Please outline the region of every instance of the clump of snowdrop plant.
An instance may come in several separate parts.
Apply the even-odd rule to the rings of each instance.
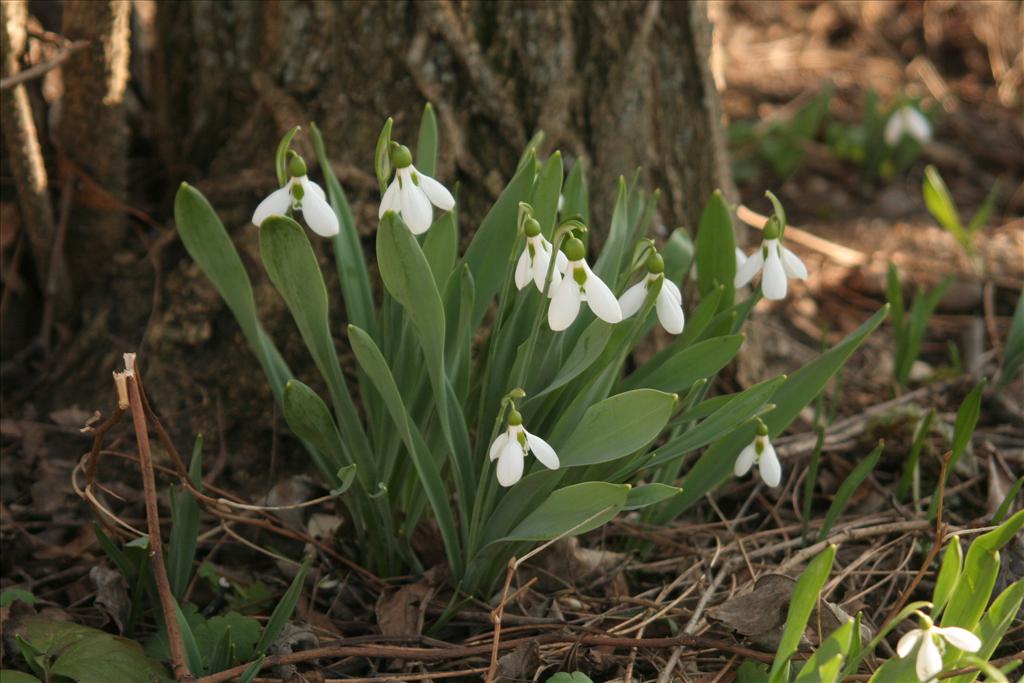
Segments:
[[[453,582],[471,594],[487,595],[525,544],[593,530],[624,510],[634,510],[649,524],[667,523],[731,476],[733,463],[764,420],[765,441],[785,429],[886,314],[882,310],[840,345],[803,369],[799,384],[779,376],[740,392],[707,399],[706,392],[743,344],[742,325],[759,295],[736,299],[737,246],[728,207],[717,192],[710,198],[693,240],[680,228],[655,244],[648,236],[658,195],[645,192],[642,182],[618,182],[612,214],[591,216],[589,191],[581,160],[568,167],[557,152],[542,160],[533,147],[526,150],[503,192],[488,212],[466,224],[449,189],[455,182],[431,107],[426,107],[414,146],[394,142],[389,119],[374,146],[365,140],[338,141],[353,163],[372,163],[381,195],[359,199],[378,204],[374,268],[370,268],[344,189],[333,174],[324,141],[315,126],[308,128],[326,193],[310,180],[290,149],[293,131],[284,138],[274,159],[281,185],[256,211],[262,265],[295,321],[293,329],[264,329],[247,272],[212,206],[191,186],[181,185],[174,207],[182,242],[228,303],[287,420],[320,475],[345,507],[353,531],[340,541],[344,551],[382,576],[424,569],[413,542],[427,521],[440,534]],[[334,249],[339,291],[328,290],[308,234],[294,219],[299,213],[317,234],[334,237],[316,249]],[[672,344],[637,366],[632,352],[659,323],[676,337]],[[283,357],[275,343],[298,331],[309,357]],[[323,394],[296,379],[297,366],[319,371]],[[771,264],[782,258],[777,234],[754,260]],[[341,295],[346,327],[332,317],[330,299]],[[699,264],[699,278],[682,291],[676,284]],[[639,265],[644,271],[641,282],[629,284]],[[482,179],[464,178],[468,192]],[[766,265],[766,283],[778,274]],[[770,477],[762,451],[762,477]],[[353,365],[343,371],[339,353]]]

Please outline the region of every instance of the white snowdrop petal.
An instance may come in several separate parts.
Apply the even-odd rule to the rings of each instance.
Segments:
[[[981,647],[981,641],[976,635],[965,629],[958,627],[945,627],[932,629],[949,643],[954,646],[966,652],[977,652]]]
[[[891,147],[895,147],[898,143],[904,131],[903,117],[899,109],[890,116],[886,124],[883,137],[886,144]]]
[[[596,275],[590,269],[585,263],[581,264],[586,269],[587,277],[584,288],[588,305],[595,315],[605,321],[614,324],[622,321],[623,316],[617,300],[608,286]]]
[[[420,189],[431,203],[443,211],[449,211],[455,207],[455,200],[452,194],[439,182],[433,178],[426,175],[418,171],[414,171],[417,175]]]
[[[544,251],[542,245],[538,245],[533,261],[533,277],[535,285],[539,291],[544,292],[544,285],[550,263],[550,252]],[[557,273],[553,273],[552,280],[552,286],[560,282],[560,278]]]
[[[743,476],[749,472],[756,458],[756,452],[753,442],[741,451],[734,465],[734,472],[735,476]]]
[[[923,634],[917,657],[915,669],[919,680],[923,682],[929,681],[943,671],[943,666],[942,655],[931,634],[927,632]]]
[[[618,300],[623,319],[631,317],[637,313],[643,305],[647,292],[647,282],[646,279],[639,282],[626,290]]]
[[[312,192],[318,196],[323,200],[326,201],[326,194],[319,184],[311,180],[307,176],[303,176],[297,179],[304,191],[308,193]]]
[[[560,464],[559,458],[553,448],[545,441],[536,435],[526,432],[527,442],[530,450],[537,459],[546,467],[550,469],[555,470],[559,468]]]
[[[681,303],[672,294],[670,290],[666,285],[672,284],[665,280],[658,295],[656,305],[656,309],[659,321],[666,332],[676,335],[680,334],[683,330],[685,323],[685,318]]]
[[[510,440],[503,449],[499,457],[496,469],[497,478],[500,485],[504,487],[508,487],[513,485],[521,479],[524,467],[524,455],[521,446],[515,441]]]
[[[765,260],[761,283],[762,293],[767,300],[780,300],[785,298],[787,290],[787,279],[785,271],[778,253],[777,245],[773,245],[768,248],[768,254]]]
[[[563,274],[567,271],[569,263],[568,259],[564,252],[559,249],[556,259],[556,270]]]
[[[734,282],[734,287],[741,287],[747,285],[754,277],[761,268],[763,263],[763,258],[761,249],[759,249],[748,258],[745,261],[737,270]]]
[[[492,461],[496,460],[500,455],[509,438],[507,431],[506,431],[499,434],[489,448],[489,459]]]
[[[401,212],[403,219],[413,234],[422,234],[428,230],[432,222],[432,210],[431,205],[425,194],[407,179],[400,193],[400,200]]]
[[[808,279],[808,272],[805,265],[797,255],[785,247],[782,247],[782,262],[785,273],[789,277],[804,280]]]
[[[747,258],[743,251],[738,247],[736,247],[735,250],[736,263],[737,273],[743,265],[746,262]],[[695,272],[696,267],[694,267]]]
[[[910,654],[917,643],[920,640],[922,632],[920,629],[913,629],[900,638],[897,644],[896,651],[900,658],[905,657]]]
[[[931,124],[921,111],[915,108],[909,106],[904,108],[904,128],[909,135],[922,144],[929,142],[932,138],[932,131]]]
[[[305,221],[314,232],[323,237],[331,237],[339,233],[339,224],[337,216],[324,198],[314,193],[309,193],[304,196],[302,204],[302,210]]]
[[[529,255],[529,249],[527,245],[523,250],[516,266],[514,278],[517,289],[522,290],[531,280],[533,274],[531,271],[531,263]]]
[[[579,287],[570,274],[562,280],[552,297],[548,312],[549,327],[554,331],[559,331],[567,329],[577,317],[581,301]]]
[[[781,481],[781,466],[774,448],[768,439],[763,440],[764,447],[759,460],[759,473],[766,484],[770,487],[777,487]]]
[[[399,204],[400,192],[400,185],[396,177],[389,185],[385,191],[381,201],[378,214],[378,218],[383,218],[383,215],[389,210],[398,212],[401,208]]]
[[[267,218],[272,215],[277,215],[282,216],[286,215],[291,203],[290,185],[286,185],[273,192],[260,202],[255,211],[252,218],[252,223],[258,226]]]
[[[667,292],[678,304],[682,305],[682,295],[678,285],[666,278],[663,283],[662,292]]]

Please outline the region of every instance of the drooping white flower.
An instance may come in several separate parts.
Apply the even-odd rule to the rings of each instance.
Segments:
[[[798,256],[783,246],[780,240],[780,232],[777,222],[773,216],[764,227],[763,241],[760,249],[752,254],[738,267],[734,282],[735,287],[742,287],[749,283],[759,271],[763,270],[761,288],[765,298],[771,300],[780,300],[786,297],[787,289],[787,278],[807,279],[808,275],[806,267]]]
[[[774,448],[769,440],[767,428],[763,422],[759,422],[756,434],[752,442],[741,451],[734,465],[734,475],[739,476],[744,476],[756,461],[762,479],[770,487],[777,487],[781,481],[781,466]]]
[[[565,276],[554,291],[548,312],[549,327],[554,331],[566,330],[577,317],[581,302],[585,301],[597,317],[613,324],[621,321],[623,316],[619,304],[611,290],[589,267],[585,259],[585,247],[578,238],[571,238],[566,241],[565,252],[568,261]]]
[[[891,147],[895,147],[904,136],[908,136],[923,145],[931,141],[932,137],[932,128],[931,124],[921,111],[910,105],[905,105],[894,111],[888,119],[884,132],[884,139],[886,144]]]
[[[400,215],[413,234],[422,234],[428,230],[433,220],[432,204],[443,211],[450,211],[455,205],[454,197],[441,183],[417,170],[412,164],[412,156],[407,147],[392,143],[391,162],[395,169],[395,176],[383,195],[379,209],[379,218],[383,217],[387,210],[394,211]]]
[[[273,192],[259,203],[252,217],[252,223],[259,226],[269,217],[273,215],[285,216],[288,210],[302,211],[305,221],[314,232],[323,237],[330,237],[338,234],[339,226],[337,216],[326,200],[324,191],[318,184],[308,179],[306,165],[300,156],[293,152],[288,165],[289,179],[284,186]]]
[[[499,484],[504,487],[512,486],[521,479],[524,469],[524,457],[530,452],[546,467],[553,470],[558,469],[560,464],[557,454],[549,444],[538,436],[530,433],[522,426],[522,415],[513,409],[509,416],[507,429],[499,435],[490,446],[489,457],[492,462],[497,460],[496,474]]]
[[[946,642],[966,652],[977,652],[981,647],[981,640],[968,630],[958,627],[939,627],[934,625],[928,617],[921,615],[922,627],[908,632],[899,641],[896,649],[899,657],[904,658],[911,654],[915,646],[920,643],[915,663],[915,671],[920,682],[927,683],[943,671],[943,656]]]
[[[685,324],[685,317],[682,306],[682,296],[679,287],[664,276],[664,259],[653,251],[646,263],[648,272],[645,278],[625,291],[618,301],[623,317],[628,318],[637,313],[643,305],[649,289],[661,280],[660,289],[657,296],[656,305],[657,316],[663,328],[671,334],[681,334]]]
[[[539,291],[543,292],[553,248],[552,244],[542,235],[539,223],[534,218],[530,218],[525,223],[524,230],[526,237],[526,244],[517,264],[515,272],[515,283],[518,289],[522,289],[532,280]],[[564,253],[559,251],[556,257],[556,265],[552,272],[551,280],[547,295],[551,297],[561,281],[562,275],[568,266],[568,260]]]

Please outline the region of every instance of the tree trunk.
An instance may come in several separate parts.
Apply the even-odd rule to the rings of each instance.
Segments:
[[[330,3],[326,2],[229,2],[161,3],[157,7],[154,79],[160,150],[165,168],[186,170],[205,181],[214,201],[244,200],[250,212],[253,201],[271,185],[273,149],[280,135],[292,126],[312,120],[320,126],[347,190],[358,200],[376,201],[372,170],[373,145],[385,118],[395,116],[395,139],[413,141],[423,101],[432,101],[438,113],[442,142],[438,176],[446,182],[460,181],[464,197],[492,200],[513,171],[523,147],[538,129],[547,133],[542,149],[586,160],[598,235],[604,231],[614,198],[614,179],[642,165],[646,184],[662,188],[660,219],[664,227],[694,226],[704,201],[717,186],[732,195],[718,122],[718,98],[708,67],[711,31],[704,2],[531,3],[439,2]],[[472,226],[486,205],[463,207]],[[240,169],[255,169],[256,176],[240,176]],[[252,190],[240,199],[238,189]]]

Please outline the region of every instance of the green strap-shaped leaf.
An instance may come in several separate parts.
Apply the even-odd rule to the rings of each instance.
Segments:
[[[1004,352],[1003,363],[998,382],[999,386],[1004,386],[1020,376],[1022,367],[1024,367],[1024,291],[1018,298]]]
[[[993,602],[979,623],[976,632],[982,644],[981,648],[974,656],[983,661],[987,660],[995,653],[1009,629],[1017,618],[1024,598],[1024,579],[1019,579],[1007,587]],[[954,683],[969,683],[977,679],[974,674],[965,674],[955,678],[945,679]],[[957,668],[951,665],[946,668]]]
[[[935,219],[962,244],[966,244],[969,239],[962,225],[954,202],[943,180],[935,167],[929,164],[925,170],[923,185],[923,195],[926,206]]]
[[[283,412],[286,422],[295,435],[313,445],[316,453],[316,461],[321,473],[332,486],[340,486],[336,473],[338,469],[351,463],[334,420],[327,406],[313,390],[298,380],[292,379],[286,384],[283,402]],[[368,490],[373,490],[375,482],[363,481]]]
[[[703,298],[719,285],[723,285],[724,289],[720,303],[720,311],[733,306],[735,295],[734,281],[736,273],[735,238],[730,212],[720,191],[716,190],[708,201],[699,221],[696,242],[696,257],[698,272],[698,288]]]
[[[795,372],[782,384],[770,400],[777,407],[763,417],[772,438],[778,436],[819,393],[829,379],[837,372],[860,345],[884,320],[888,310],[886,305],[835,347]],[[751,425],[739,429],[716,441],[701,457],[687,475],[683,483],[684,492],[664,506],[678,515],[731,475],[735,458],[743,448],[753,440],[755,426]]]
[[[980,413],[982,394],[986,384],[986,380],[982,379],[965,398],[959,407],[955,421],[949,461],[945,471],[945,476],[938,486],[945,487],[950,475],[958,461],[969,445],[973,436]],[[929,518],[933,520],[937,512],[938,496],[934,496],[929,506]]]
[[[632,454],[655,439],[667,424],[676,402],[676,395],[650,389],[639,389],[610,397],[590,407],[585,413],[576,428],[559,448],[559,457],[563,467],[571,467],[597,464]]]
[[[187,490],[176,488],[172,486],[170,490],[172,523],[166,562],[168,578],[174,597],[182,599],[190,578],[197,545],[200,520],[200,507],[194,495]],[[198,489],[202,491],[202,435],[196,438],[190,463],[190,479]]]
[[[517,215],[519,202],[527,200],[532,190],[535,163],[526,163],[519,169],[481,223],[464,255],[464,262],[468,264],[476,284],[476,300],[474,305],[473,328],[477,328],[501,287],[509,266],[510,254],[517,236]]]
[[[439,290],[444,286],[453,270],[457,259],[458,239],[458,203],[455,208],[438,218],[430,228],[423,243],[423,251],[434,277],[435,283]]]
[[[820,597],[821,590],[831,570],[836,550],[835,545],[831,545],[810,562],[796,583],[789,605],[784,629],[769,676],[770,683],[776,683],[789,680],[790,659],[797,649],[809,619]]]
[[[937,618],[942,612],[951,594],[959,580],[963,565],[963,553],[959,536],[953,536],[947,546],[934,587],[932,601],[933,605],[931,614],[933,618]]]
[[[315,151],[325,181],[327,197],[339,221],[340,231],[332,240],[342,293],[349,322],[357,325],[376,335],[376,319],[372,290],[369,280],[365,257],[360,238],[350,206],[328,158],[322,137],[316,125],[311,122],[310,127]]]
[[[734,358],[744,340],[744,335],[729,335],[706,340],[681,349],[658,365],[644,373],[644,377],[638,380],[631,376],[622,381],[622,389],[627,390],[643,387],[658,389],[662,391],[678,392],[687,389],[698,379],[712,377]]]
[[[625,503],[622,508],[623,511],[642,509],[669,499],[680,493],[682,489],[664,484],[660,483],[652,483],[635,487],[630,490]]]
[[[543,234],[549,238],[552,236],[557,213],[559,198],[561,194],[564,171],[561,153],[556,151],[546,161],[537,177],[529,202],[534,210],[533,216],[540,224]]]
[[[569,356],[560,364],[556,375],[544,389],[531,395],[530,400],[537,399],[564,386],[590,368],[603,353],[612,334],[614,326],[599,319],[594,319],[573,346]]]
[[[865,458],[859,462],[843,482],[836,494],[830,506],[818,535],[819,542],[827,538],[832,527],[846,506],[850,498],[861,484],[874,469],[880,459],[884,445],[880,441],[874,450]]]
[[[599,527],[614,517],[626,502],[631,487],[627,484],[615,484],[604,482],[584,482],[556,490],[502,539],[506,541],[543,541],[566,535],[578,535]]]
[[[304,561],[289,587],[278,603],[271,615],[256,645],[255,650],[258,654],[265,654],[268,648],[272,645],[286,623],[291,617],[297,604],[303,588],[305,578],[311,562],[311,557],[307,557]]]
[[[600,278],[614,289],[623,255],[627,248],[626,242],[629,228],[629,194],[625,178],[619,177],[617,195],[608,234],[593,270]]]
[[[405,446],[408,450],[422,486],[436,518],[450,564],[455,574],[460,576],[464,561],[461,555],[455,520],[450,506],[446,489],[436,460],[413,422],[390,369],[380,350],[366,332],[354,326],[348,326],[349,339],[357,361],[380,394]]]
[[[432,105],[427,102],[422,113],[416,150],[415,165],[418,170],[430,177],[435,177],[437,167],[438,145],[438,126]]]
[[[291,218],[272,216],[265,220],[260,228],[260,252],[267,273],[284,300],[317,367],[327,383],[336,417],[340,424],[350,457],[370,481],[376,480],[376,470],[369,443],[343,377],[329,327],[327,293],[317,261],[304,230]]]
[[[589,200],[587,183],[583,161],[581,157],[574,162],[564,185],[564,203],[561,216],[566,217],[576,216],[585,224],[589,224]]]

